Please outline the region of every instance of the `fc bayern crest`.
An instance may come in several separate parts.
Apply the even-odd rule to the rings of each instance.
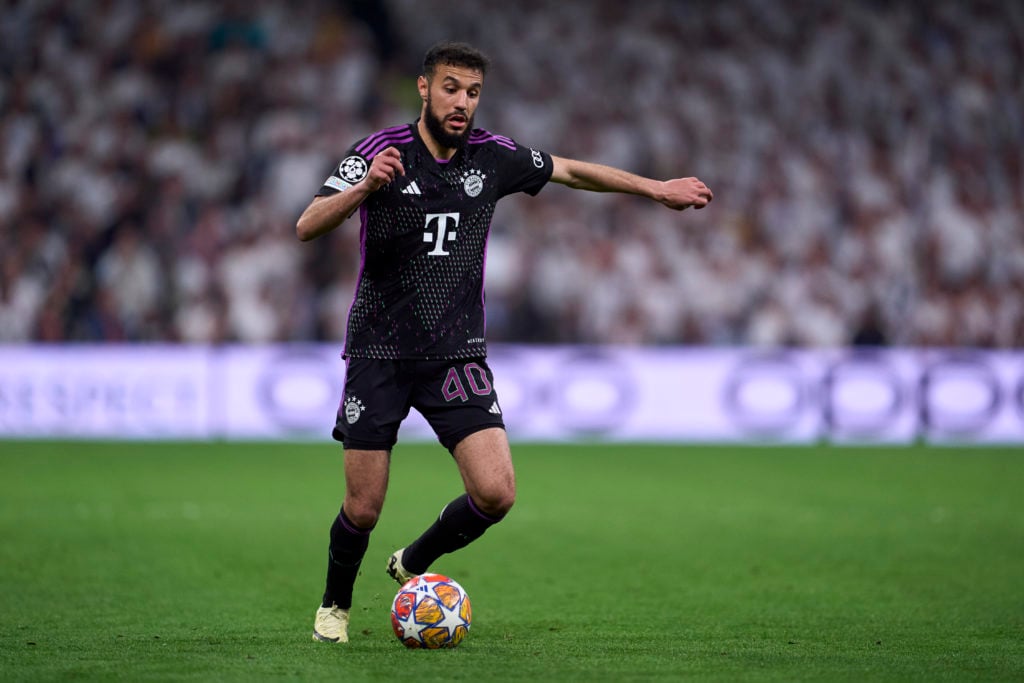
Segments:
[[[360,418],[361,414],[365,408],[362,402],[358,398],[351,396],[345,400],[344,407],[344,412],[346,419],[349,424],[353,424]]]
[[[465,193],[470,197],[476,197],[482,192],[486,175],[476,170],[471,170],[463,174],[463,185]]]
[[[338,169],[340,177],[345,181],[354,184],[366,177],[368,170],[367,162],[360,156],[354,155],[348,157],[341,162]]]

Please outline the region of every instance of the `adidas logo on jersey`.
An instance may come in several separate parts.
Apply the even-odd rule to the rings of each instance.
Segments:
[[[492,414],[496,414],[498,415],[502,414],[499,406],[496,400],[492,405],[488,412]]]
[[[401,194],[416,195],[421,195],[421,192],[414,180],[409,185],[401,190]]]

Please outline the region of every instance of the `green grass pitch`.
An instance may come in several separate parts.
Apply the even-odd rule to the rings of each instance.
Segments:
[[[322,590],[327,531],[343,491],[340,451],[334,444],[0,442],[0,677],[4,680],[133,680],[544,681],[763,680],[860,681],[1023,680],[1024,671],[1024,448],[707,447],[616,445],[514,447],[520,496],[509,518],[469,548],[441,559],[432,569],[456,577],[473,598],[474,624],[465,643],[451,651],[406,651],[391,633],[387,612],[396,587],[382,571],[388,554],[414,537],[460,489],[456,469],[439,445],[399,445],[394,454],[390,494],[356,585],[351,644],[331,645],[311,642],[312,619]]]

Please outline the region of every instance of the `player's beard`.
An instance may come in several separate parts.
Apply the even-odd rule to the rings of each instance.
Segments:
[[[467,116],[466,125],[461,133],[451,133],[445,130],[443,120],[434,114],[431,97],[428,93],[424,115],[424,122],[428,132],[443,149],[459,149],[464,145],[473,127],[473,117]]]

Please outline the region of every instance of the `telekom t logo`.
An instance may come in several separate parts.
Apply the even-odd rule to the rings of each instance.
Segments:
[[[453,241],[457,238],[454,229],[458,226],[460,214],[456,213],[426,214],[426,230],[423,236],[423,241],[428,243],[433,242],[435,247],[427,254],[431,256],[445,256],[450,254],[444,249],[445,241]],[[435,225],[437,233],[433,232]]]

